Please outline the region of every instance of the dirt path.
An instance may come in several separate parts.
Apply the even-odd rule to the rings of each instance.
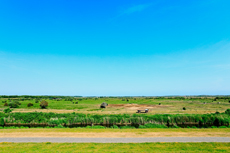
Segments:
[[[1,134],[0,132],[0,137],[72,137],[91,138],[120,138],[141,137],[230,137],[230,133],[220,132],[94,132],[96,133],[92,132],[12,132],[8,133],[6,132],[2,132]]]
[[[147,138],[57,138],[59,137],[54,138],[50,137],[51,138],[43,137],[38,138],[36,137],[32,137],[28,138],[0,138],[0,142],[13,142],[17,143],[28,142],[54,142],[61,143],[65,142],[72,143],[92,143],[90,142],[97,143],[135,143],[154,142],[230,142],[230,138],[226,137],[159,137],[151,138],[153,137]]]

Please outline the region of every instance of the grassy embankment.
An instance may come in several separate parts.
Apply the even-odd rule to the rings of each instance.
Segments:
[[[163,98],[159,99],[139,97],[135,98],[131,97],[129,98],[81,98],[75,99],[71,102],[64,99],[58,100],[53,100],[45,99],[49,104],[48,109],[40,109],[39,103],[35,103],[35,99],[27,99],[23,100],[17,99],[21,104],[19,107],[14,109],[14,112],[38,111],[49,112],[58,112],[62,113],[67,112],[87,113],[96,114],[103,114],[132,113],[136,113],[137,108],[145,108],[150,107],[150,114],[163,113],[185,113],[194,114],[213,113],[217,111],[222,112],[230,107],[229,99],[220,99],[214,100],[213,97],[203,99],[199,98],[189,99],[171,99]],[[1,97],[0,102],[0,109],[8,108],[4,105],[3,101],[7,100],[8,104],[10,100]],[[105,109],[99,109],[99,107],[102,102],[107,102],[110,106]],[[33,103],[33,107],[27,107],[27,103]],[[139,104],[135,106],[131,106],[130,104]],[[187,110],[181,110],[184,106]],[[78,101],[78,104],[72,103]],[[144,106],[143,104],[148,105],[152,106]],[[12,97],[11,101],[15,100]],[[158,104],[161,103],[161,105]]]
[[[67,113],[63,114],[55,113],[41,113],[36,112],[30,113],[0,113],[0,124],[1,128],[5,126],[9,126],[13,128],[16,126],[21,126],[38,127],[36,126],[45,127],[59,127],[57,128],[66,127],[80,127],[82,126],[88,128],[101,128],[105,129],[106,127],[115,128],[128,128],[169,128],[168,127],[178,128],[178,126],[183,127],[194,127],[192,128],[200,127],[198,128],[206,127],[204,128],[213,127],[218,127],[225,128],[229,126],[230,120],[229,116],[230,114],[230,108],[224,112],[226,113],[205,114],[201,115],[202,114],[157,114],[153,115],[149,114],[131,114],[133,115],[127,114],[105,115],[85,114]]]
[[[163,152],[171,152],[169,153],[176,152],[184,153],[193,152],[230,152],[230,143],[110,143],[106,144],[98,143],[1,143],[0,146],[1,152],[5,153],[14,152],[16,153],[21,152],[69,152],[92,152],[99,153],[104,152],[108,153],[113,152],[121,152],[119,153],[128,152],[133,152],[131,153],[140,152],[146,153],[153,152],[158,152],[156,153]]]
[[[213,129],[209,128],[203,129],[181,129],[183,128],[177,129],[161,129],[157,128],[151,129],[98,129],[74,128],[46,129],[36,128],[32,128],[30,129],[1,129],[0,132],[0,137],[230,137],[230,128],[221,129],[219,128]]]

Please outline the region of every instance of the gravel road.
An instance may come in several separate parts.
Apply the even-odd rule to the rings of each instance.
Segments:
[[[72,143],[92,143],[90,142],[97,143],[135,143],[154,142],[230,142],[230,138],[228,137],[158,137],[138,138],[71,138],[65,137],[61,138],[53,137],[19,137],[17,138],[0,138],[0,142],[50,142],[65,143],[63,142]]]

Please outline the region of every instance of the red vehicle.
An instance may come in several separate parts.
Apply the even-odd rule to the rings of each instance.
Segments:
[[[148,113],[149,109],[144,109],[146,110],[137,110],[137,113]]]

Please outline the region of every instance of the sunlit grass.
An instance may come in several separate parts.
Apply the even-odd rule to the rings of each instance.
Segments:
[[[178,152],[182,153],[195,152],[229,152],[230,148],[230,143],[105,143],[107,144],[101,143],[0,143],[0,152],[6,153],[13,152],[17,153],[22,152],[69,152],[94,152],[99,153],[103,152],[107,153],[120,152],[118,153],[130,152],[134,153],[138,152],[146,153],[155,152],[159,153],[160,152],[171,152],[169,153]]]

